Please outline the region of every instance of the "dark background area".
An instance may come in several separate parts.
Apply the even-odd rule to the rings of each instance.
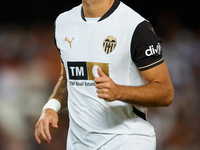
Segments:
[[[75,0],[71,1],[63,0],[18,0],[12,1],[8,0],[1,3],[0,8],[0,23],[17,23],[25,25],[29,25],[36,22],[51,22],[53,23],[58,14],[65,11],[70,9],[75,6],[80,4],[82,0]],[[168,10],[168,11],[175,12],[179,15],[182,25],[192,29],[196,28],[199,24],[199,16],[200,14],[198,1],[192,1],[170,0],[155,0],[151,1],[137,0],[123,0],[123,2],[131,7],[140,14],[147,19],[151,21],[154,26],[157,17],[160,13],[160,12]]]

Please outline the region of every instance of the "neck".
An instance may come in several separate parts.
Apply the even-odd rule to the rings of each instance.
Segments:
[[[115,0],[82,0],[83,8],[83,10],[85,17],[90,18],[94,18],[101,17],[110,9],[113,4]]]

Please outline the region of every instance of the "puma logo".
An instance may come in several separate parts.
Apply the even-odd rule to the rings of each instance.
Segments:
[[[71,49],[71,44],[74,39],[74,38],[70,41],[66,36],[64,41],[67,41],[69,44]]]
[[[152,32],[156,35],[155,31],[154,31],[153,27],[149,27]]]

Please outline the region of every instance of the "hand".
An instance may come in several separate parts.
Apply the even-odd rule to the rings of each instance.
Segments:
[[[49,125],[52,124],[52,127],[57,128],[58,128],[58,124],[57,126],[58,121],[58,117],[57,112],[52,109],[47,109],[43,111],[35,127],[35,138],[39,145],[41,143],[41,139],[42,140],[46,143],[50,144],[51,138],[50,132],[49,129]]]
[[[114,83],[114,81],[109,77],[104,74],[100,67],[97,69],[99,76],[100,77],[96,77],[94,80],[96,84],[97,85],[95,85],[97,89],[98,97],[104,99],[106,101],[110,102],[120,99],[120,94],[119,90],[120,86]]]

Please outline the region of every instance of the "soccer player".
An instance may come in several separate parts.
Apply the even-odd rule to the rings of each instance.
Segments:
[[[147,122],[146,118],[148,107],[162,107],[170,105],[174,96],[174,92],[167,68],[162,55],[161,41],[154,31],[150,23],[133,10],[118,0],[82,0],[82,4],[70,10],[59,15],[55,23],[55,41],[61,56],[62,61],[61,66],[61,76],[53,92],[48,101],[43,108],[42,113],[35,127],[35,137],[39,144],[42,140],[47,143],[50,143],[51,139],[49,128],[50,123],[53,127],[58,128],[57,124],[58,120],[58,113],[68,107],[70,121],[69,126],[67,142],[67,150],[94,150],[98,149],[119,150],[156,150],[156,138],[154,128]]]

